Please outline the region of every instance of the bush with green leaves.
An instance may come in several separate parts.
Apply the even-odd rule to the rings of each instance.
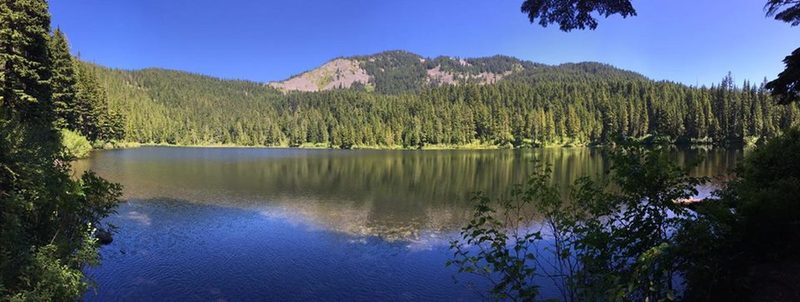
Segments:
[[[798,257],[800,249],[800,156],[800,129],[789,129],[782,135],[753,150],[737,167],[735,177],[716,193],[718,200],[713,202],[705,202],[696,207],[700,217],[687,230],[683,239],[684,252],[688,259],[685,268],[689,296],[694,300],[729,299],[740,300],[744,297],[762,295],[766,293],[800,298],[800,288],[791,284],[782,287],[774,282],[765,289],[764,272],[773,275],[798,275],[800,264]]]
[[[506,300],[537,300],[541,283],[551,279],[564,301],[658,301],[683,299],[688,301],[761,300],[767,297],[800,297],[800,290],[788,279],[800,272],[800,196],[800,129],[790,129],[780,136],[757,148],[740,163],[734,179],[726,183],[716,196],[698,203],[684,202],[697,193],[695,188],[708,180],[686,176],[688,171],[673,164],[662,150],[625,145],[612,153],[613,166],[608,182],[599,183],[584,177],[578,180],[567,197],[562,197],[557,187],[549,185],[549,170],[542,169],[523,185],[512,188],[509,197],[494,201],[479,195],[474,217],[451,246],[455,256],[448,264],[457,266],[461,272],[477,274],[490,280],[492,297]],[[779,282],[765,281],[765,275],[777,276]]]
[[[62,128],[61,133],[65,156],[69,158],[74,158],[78,159],[87,157],[92,149],[92,146],[86,137],[83,136],[76,132]]]
[[[492,298],[518,300],[528,300],[536,298],[539,293],[539,287],[534,282],[538,276],[539,254],[534,244],[542,239],[542,230],[533,224],[535,212],[531,209],[541,203],[552,203],[559,198],[557,188],[548,186],[550,172],[547,168],[545,172],[533,175],[526,185],[517,185],[512,188],[510,197],[494,201],[479,193],[472,199],[477,203],[473,218],[467,226],[462,229],[462,239],[451,242],[451,248],[454,252],[454,258],[447,262],[447,266],[456,266],[460,272],[478,275],[490,281],[492,285],[490,291]]]
[[[614,152],[610,181],[598,183],[587,178],[579,179],[567,197],[562,197],[557,186],[549,186],[550,169],[541,169],[526,184],[512,188],[509,197],[493,201],[479,196],[474,218],[461,232],[461,238],[450,244],[455,256],[448,264],[457,266],[460,271],[481,275],[491,281],[493,298],[528,301],[537,299],[542,280],[551,280],[565,301],[675,300],[681,294],[676,288],[682,261],[678,238],[685,225],[695,219],[695,213],[681,202],[696,194],[696,187],[707,179],[689,177],[687,170],[672,163],[663,149],[646,149],[640,146],[624,146]]]

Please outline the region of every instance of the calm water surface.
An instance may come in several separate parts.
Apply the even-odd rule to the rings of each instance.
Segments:
[[[263,300],[286,301],[420,301],[478,301],[487,282],[459,274],[443,265],[450,257],[448,242],[471,215],[470,197],[475,190],[502,194],[511,184],[523,182],[532,171],[532,160],[541,160],[553,166],[553,184],[567,184],[582,176],[601,177],[610,166],[601,150],[579,148],[473,151],[357,151],[292,149],[147,147],[135,149],[95,152],[91,158],[74,163],[76,170],[92,169],[105,178],[125,185],[125,201],[109,221],[120,228],[112,244],[102,248],[102,266],[86,269],[99,286],[85,296],[86,301],[244,301]],[[714,176],[726,173],[742,155],[742,151],[726,150],[722,151],[674,151],[673,158],[681,164],[704,158],[693,174]],[[545,294],[556,294],[545,287]]]

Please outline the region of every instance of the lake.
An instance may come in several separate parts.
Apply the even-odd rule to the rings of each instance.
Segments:
[[[101,176],[125,186],[124,202],[108,220],[119,228],[112,244],[101,247],[102,265],[85,269],[98,286],[84,297],[88,301],[248,301],[259,300],[292,301],[468,301],[481,300],[487,281],[456,273],[444,264],[449,258],[448,244],[473,213],[470,198],[476,190],[499,196],[512,184],[523,182],[532,171],[534,159],[553,166],[553,184],[565,185],[582,176],[601,178],[610,166],[602,149],[578,148],[549,148],[529,150],[432,151],[313,150],[309,149],[145,147],[95,152],[90,158],[73,163],[76,170],[92,169]],[[672,155],[676,162],[683,164],[703,159],[692,173],[710,177],[726,173],[744,153],[740,150],[675,150]],[[544,288],[545,295],[555,295],[552,289]]]

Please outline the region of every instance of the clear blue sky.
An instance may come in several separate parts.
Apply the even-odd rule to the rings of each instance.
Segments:
[[[282,79],[314,67],[334,57],[369,54],[385,50],[401,49],[427,56],[445,55],[467,57],[503,54],[546,64],[586,61],[598,61],[635,71],[657,80],[666,79],[693,85],[717,82],[730,70],[738,83],[747,78],[759,82],[765,77],[772,78],[784,67],[780,61],[800,44],[800,29],[764,16],[763,7],[766,0],[633,0],[639,16],[626,19],[618,17],[602,19],[598,30],[563,33],[555,26],[545,28],[530,24],[519,8],[523,0],[391,0],[298,0],[286,1],[224,0],[51,0],[50,5],[54,25],[65,31],[74,51],[86,60],[112,67],[130,69],[159,67],[189,71],[225,78],[245,79],[263,82]]]

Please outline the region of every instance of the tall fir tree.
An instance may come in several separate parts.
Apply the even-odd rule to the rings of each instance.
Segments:
[[[66,128],[77,131],[77,120],[74,109],[76,105],[76,93],[77,83],[73,60],[70,52],[68,43],[64,34],[58,27],[53,34],[49,44],[50,58],[52,66],[52,75],[51,82],[53,103],[55,107],[57,115],[57,127]]]
[[[99,80],[93,67],[73,60],[76,73],[75,100],[74,105],[69,108],[75,117],[74,122],[69,124],[70,128],[80,132],[83,136],[87,137],[90,141],[104,141],[119,140],[123,138],[124,132],[122,125],[123,121],[123,117],[113,111],[109,107],[107,93],[100,84]]]
[[[84,266],[97,260],[95,244],[90,235],[101,219],[112,211],[120,191],[119,186],[106,182],[90,173],[84,174],[79,182],[70,178],[69,160],[62,151],[61,138],[56,126],[57,108],[53,100],[51,81],[52,67],[49,46],[50,22],[47,3],[42,0],[5,0],[0,2],[0,114],[0,218],[0,294],[4,300],[37,301],[68,301],[77,299],[88,286],[81,270]]]

